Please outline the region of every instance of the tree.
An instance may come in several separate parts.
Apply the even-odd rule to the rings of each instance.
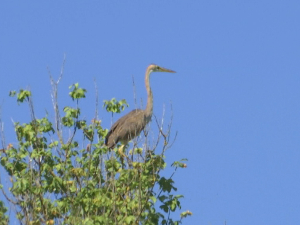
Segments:
[[[151,146],[147,139],[149,132],[145,131],[143,136],[145,141],[142,147],[138,147],[139,143],[136,139],[131,147],[127,146],[124,156],[119,154],[118,147],[111,151],[104,145],[104,139],[108,131],[101,126],[101,121],[97,119],[97,109],[95,117],[90,123],[80,117],[81,111],[79,105],[80,101],[86,96],[87,91],[76,84],[71,85],[69,94],[74,103],[75,107],[63,107],[64,116],[61,116],[57,98],[57,86],[61,78],[56,83],[51,76],[53,106],[54,106],[55,121],[51,122],[47,115],[42,118],[36,118],[31,95],[33,94],[28,90],[11,91],[9,96],[15,96],[20,104],[27,103],[30,109],[31,119],[28,123],[21,124],[15,121],[14,126],[18,142],[16,146],[10,144],[2,149],[1,158],[1,165],[7,172],[11,182],[11,186],[9,190],[2,189],[2,193],[9,203],[15,207],[17,216],[21,224],[140,224],[180,224],[183,218],[192,214],[188,211],[181,213],[181,219],[177,220],[172,219],[172,213],[181,208],[180,200],[183,196],[174,194],[177,190],[174,184],[173,176],[178,168],[186,168],[185,159],[173,163],[174,173],[168,178],[161,176],[161,171],[166,168],[165,157],[165,152],[170,146],[170,125],[165,132],[160,124],[156,143]],[[104,102],[104,106],[109,113],[120,113],[127,105],[125,100],[118,101],[113,99]],[[7,224],[9,219],[6,213],[8,207],[0,201],[0,224]],[[4,143],[4,135],[2,130],[2,142]],[[70,134],[65,138],[66,133]]]

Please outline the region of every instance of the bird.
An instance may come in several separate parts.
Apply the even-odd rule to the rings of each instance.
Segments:
[[[176,73],[175,71],[168,69],[164,68],[154,64],[150,64],[146,69],[145,78],[145,83],[147,94],[147,104],[145,110],[139,109],[135,109],[119,119],[114,123],[109,131],[106,136],[105,141],[105,145],[110,149],[114,148],[118,142],[122,142],[123,148],[127,145],[128,142],[140,134],[141,132],[150,121],[153,113],[153,96],[152,91],[150,85],[150,74],[153,72],[163,72]]]

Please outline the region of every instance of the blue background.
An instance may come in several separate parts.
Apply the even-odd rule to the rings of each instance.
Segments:
[[[59,102],[61,106],[73,104],[68,96],[68,86],[76,82],[88,90],[87,98],[83,103],[82,116],[90,121],[95,114],[95,98],[94,77],[97,83],[100,101],[99,116],[104,127],[110,128],[112,118],[102,107],[102,99],[126,98],[130,105],[123,114],[135,107],[132,80],[134,76],[138,104],[142,98],[145,104],[144,72],[150,62],[174,70],[176,74],[158,73],[152,74],[151,81],[154,96],[154,114],[161,119],[164,104],[166,109],[166,121],[170,114],[172,101],[174,117],[172,131],[179,133],[176,142],[167,153],[168,165],[181,158],[188,158],[187,168],[179,171],[174,177],[179,194],[184,194],[181,211],[190,210],[194,215],[184,220],[184,224],[218,225],[223,224],[231,225],[298,224],[300,220],[300,100],[300,1],[263,0],[241,1],[183,1],[168,1],[4,1],[0,3],[0,100],[7,143],[16,144],[12,121],[28,122],[30,115],[27,105],[18,106],[8,95],[9,91],[29,87],[32,91],[37,117],[43,116],[47,110],[53,117],[50,94],[51,89],[47,67],[57,79],[65,53],[66,59],[64,75],[59,87]],[[1,183],[9,183],[9,178],[1,171]]]

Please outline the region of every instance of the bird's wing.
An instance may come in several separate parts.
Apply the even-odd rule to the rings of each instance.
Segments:
[[[108,140],[111,135],[117,128],[122,126],[127,121],[135,118],[139,116],[142,111],[143,113],[143,110],[139,109],[135,109],[133,110],[115,122],[109,131],[106,137],[105,141],[105,145],[107,145],[108,141]],[[115,141],[118,142],[118,140]]]
[[[109,132],[113,132],[117,127],[123,124],[127,121],[135,118],[139,116],[139,114],[144,110],[138,109],[134,109],[136,110],[133,110],[124,116],[122,117],[114,123]]]

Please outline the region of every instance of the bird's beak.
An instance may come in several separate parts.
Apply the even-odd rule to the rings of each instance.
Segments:
[[[175,71],[168,69],[160,67],[160,72],[164,72],[177,73]]]

